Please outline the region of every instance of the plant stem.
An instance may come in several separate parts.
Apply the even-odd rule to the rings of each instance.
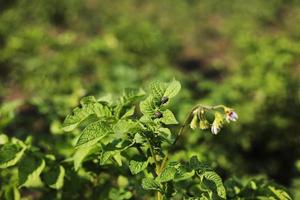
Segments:
[[[196,106],[192,108],[192,109],[189,113],[180,129],[179,130],[173,143],[171,147],[175,147],[174,146],[177,142],[181,134],[182,135],[184,133],[185,129],[189,124],[193,116],[194,112],[198,109],[213,110],[217,109],[222,108],[224,109],[225,107],[224,105],[210,106],[202,105],[200,104]],[[165,167],[166,163],[167,165],[168,155],[169,155],[172,148],[169,148],[167,153],[163,160],[158,172],[160,174]]]
[[[156,158],[156,156],[153,149],[151,144],[148,138],[147,139],[147,140],[149,147],[152,158],[153,157],[155,164],[156,172],[156,174],[159,168],[159,164]]]

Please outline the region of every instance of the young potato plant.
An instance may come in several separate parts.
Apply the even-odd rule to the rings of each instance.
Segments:
[[[63,124],[63,129],[76,135],[73,156],[62,160],[60,155],[47,154],[38,148],[31,145],[30,138],[23,142],[15,138],[9,139],[5,134],[1,135],[0,168],[5,170],[0,176],[6,180],[1,180],[1,191],[0,196],[6,199],[20,199],[19,191],[25,188],[41,188],[40,197],[47,198],[51,191],[56,194],[51,199],[112,199],[116,200],[131,199],[217,199],[291,199],[288,193],[280,187],[267,181],[257,180],[251,180],[248,184],[244,185],[236,179],[230,179],[224,183],[219,175],[209,165],[198,160],[196,156],[188,157],[185,162],[170,161],[169,157],[174,152],[172,148],[189,126],[193,129],[208,129],[214,134],[218,134],[226,122],[238,120],[238,114],[232,109],[223,105],[212,106],[198,105],[191,109],[184,123],[180,125],[173,113],[168,106],[180,90],[181,86],[177,80],[166,83],[156,81],[152,83],[148,95],[142,89],[125,89],[123,95],[115,100],[107,96],[99,99],[92,96],[84,97],[80,102],[80,106],[74,109],[73,113],[67,116]],[[213,116],[213,121],[209,119]]]

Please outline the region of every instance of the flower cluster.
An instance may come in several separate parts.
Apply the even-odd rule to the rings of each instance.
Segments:
[[[223,126],[225,119],[229,124],[231,120],[232,121],[237,121],[238,117],[237,113],[232,109],[222,105],[218,105],[220,106],[199,106],[195,108],[191,114],[192,119],[190,123],[190,127],[195,130],[198,126],[201,130],[209,129],[210,128],[212,133],[214,134],[218,134]],[[210,112],[214,113],[214,119],[212,123],[211,125],[206,118],[206,114]],[[221,108],[223,112],[217,111],[217,110]]]

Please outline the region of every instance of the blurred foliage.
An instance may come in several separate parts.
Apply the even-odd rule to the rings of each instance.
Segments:
[[[25,140],[28,136],[32,136],[32,144],[37,147],[44,153],[54,154],[60,161],[69,158],[73,152],[73,146],[76,141],[76,133],[64,133],[61,124],[65,116],[77,105],[81,97],[90,94],[110,100],[112,94],[120,94],[125,87],[147,87],[151,79],[169,80],[175,77],[183,84],[183,90],[170,106],[181,122],[194,103],[223,104],[235,107],[239,117],[239,123],[226,128],[218,137],[197,130],[188,132],[176,146],[172,160],[187,161],[187,156],[197,155],[201,161],[210,162],[223,179],[234,176],[243,177],[243,187],[247,187],[249,177],[258,176],[265,176],[289,188],[295,199],[299,198],[300,184],[300,134],[300,59],[300,3],[296,0],[254,0],[250,3],[240,0],[225,1],[217,0],[181,0],[151,1],[126,0],[120,1],[98,0],[31,0],[0,0],[0,7],[0,112],[0,132]],[[66,171],[67,178],[64,188],[71,194],[82,189],[87,180],[83,178],[88,174],[77,176],[75,172]],[[40,198],[42,194],[40,190],[25,190],[20,193],[27,198]],[[9,172],[0,170],[0,185],[5,184]],[[5,196],[17,195],[16,188],[6,187]],[[93,191],[90,182],[84,189],[87,198]],[[50,200],[54,198],[50,190],[45,193]],[[120,196],[127,196],[126,190],[119,190]],[[104,182],[110,178],[106,177],[101,180],[96,177],[95,181]],[[77,181],[70,181],[72,176]]]

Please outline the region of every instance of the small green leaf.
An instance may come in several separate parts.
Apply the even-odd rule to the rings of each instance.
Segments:
[[[134,115],[135,107],[136,106],[133,106],[129,109],[128,109],[122,117],[122,119],[130,117],[133,115]]]
[[[0,134],[0,145],[2,145],[8,143],[9,139],[8,139],[7,135],[3,134]]]
[[[163,95],[164,96],[170,98],[172,98],[177,95],[181,88],[181,85],[179,81],[173,80],[172,82],[168,84],[168,86],[165,91]]]
[[[175,177],[175,173],[176,175],[177,170],[176,168],[171,166],[167,166],[161,173],[158,177],[157,181],[158,180],[160,182],[167,182],[173,180]]]
[[[218,174],[213,171],[206,171],[202,173],[201,173],[200,177],[201,177],[209,181],[214,183],[215,186],[213,187],[209,186],[211,185],[207,183],[203,180],[206,185],[211,189],[213,193],[215,193],[220,197],[224,199],[226,199],[226,191],[221,178]]]
[[[137,100],[145,95],[145,93],[142,89],[130,88],[126,88],[123,93],[123,95],[120,99],[120,102],[124,105],[126,105],[133,102]]]
[[[97,101],[95,97],[93,96],[85,96],[87,97],[83,97],[80,101],[80,104],[83,105],[87,105],[92,103],[96,103]]]
[[[45,161],[32,155],[26,155],[21,161],[18,166],[19,176],[19,184],[20,186],[31,187],[36,187],[42,185],[42,183],[40,179],[40,175],[43,170],[45,167]]]
[[[12,143],[8,143],[0,147],[0,169],[2,168],[6,168],[14,165],[20,160],[23,155],[26,148],[25,144],[20,141],[20,142],[14,144]]]
[[[166,110],[162,112],[163,116],[160,120],[161,122],[167,125],[176,124],[178,124],[178,122],[175,117],[173,113],[169,110]]]
[[[63,166],[59,165],[61,166],[55,166],[55,167],[50,169],[49,171],[45,173],[44,178],[45,183],[50,187],[54,189],[61,189],[64,183],[65,170]]]
[[[129,166],[130,170],[133,175],[137,174],[147,168],[148,164],[148,160],[146,161],[139,161],[131,160]]]
[[[142,187],[146,190],[153,190],[163,192],[163,191],[159,182],[151,178],[144,178],[142,181]]]
[[[102,121],[98,121],[88,125],[83,131],[77,142],[76,147],[83,146],[90,146],[96,143],[108,134],[113,132],[112,128],[106,123]]]
[[[185,180],[192,178],[195,174],[195,170],[190,171],[186,171],[188,170],[184,167],[183,166],[179,167],[177,173],[175,174],[174,181],[177,182]]]
[[[282,200],[292,200],[292,199],[289,195],[288,193],[281,189],[276,188],[272,186],[270,186],[268,187],[271,192],[279,199]]]

